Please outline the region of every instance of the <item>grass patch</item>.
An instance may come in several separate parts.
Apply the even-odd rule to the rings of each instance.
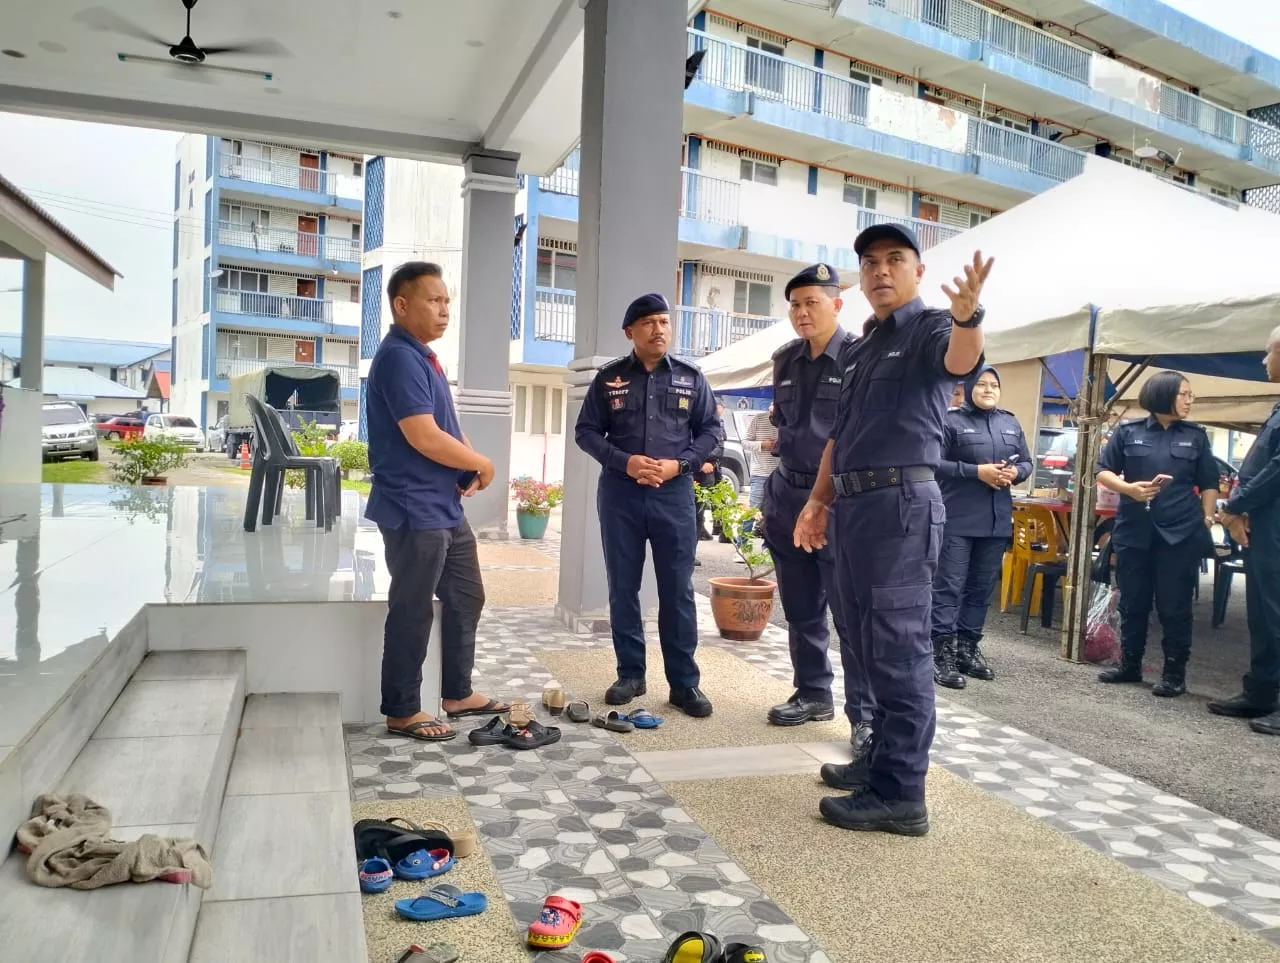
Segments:
[[[106,464],[80,459],[49,462],[42,465],[42,481],[46,483],[75,484],[93,484],[106,483],[109,479],[109,472]]]

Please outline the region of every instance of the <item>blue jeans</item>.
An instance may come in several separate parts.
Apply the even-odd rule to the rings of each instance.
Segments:
[[[750,507],[758,508],[763,504],[765,486],[770,475],[752,475],[750,479],[749,498],[748,503]],[[754,520],[748,522],[743,526],[744,533],[751,534],[754,530]]]

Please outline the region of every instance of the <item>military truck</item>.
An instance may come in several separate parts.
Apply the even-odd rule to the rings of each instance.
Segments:
[[[311,421],[335,438],[341,424],[341,379],[337,372],[325,368],[297,366],[267,366],[255,372],[232,377],[229,381],[230,397],[224,443],[224,449],[229,458],[237,458],[241,443],[253,444],[253,422],[245,396],[252,395],[279,412],[290,429],[298,429]]]

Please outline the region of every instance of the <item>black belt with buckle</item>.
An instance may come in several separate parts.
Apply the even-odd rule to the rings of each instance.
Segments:
[[[832,479],[837,496],[846,497],[874,490],[900,485],[905,482],[926,482],[935,480],[935,471],[927,466],[908,466],[899,468],[888,468],[850,472],[834,475]]]
[[[791,471],[784,466],[779,466],[777,470],[781,476],[790,484],[795,487],[804,488],[812,488],[816,483],[817,477],[817,473],[803,473]]]

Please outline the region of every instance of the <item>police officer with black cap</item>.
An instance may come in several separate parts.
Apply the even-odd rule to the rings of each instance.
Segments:
[[[851,645],[868,672],[876,703],[871,753],[849,765],[823,765],[821,775],[826,784],[851,794],[824,798],[819,810],[828,821],[843,828],[923,835],[929,830],[924,784],[936,721],[930,624],[931,588],[942,541],[945,511],[934,473],[941,459],[944,414],[956,380],[970,375],[983,361],[982,309],[978,297],[993,264],[978,252],[953,287],[942,285],[951,302],[950,311],[926,308],[918,293],[925,270],[915,235],[903,226],[881,223],[861,232],[855,240],[862,291],[875,312],[850,353],[835,422],[813,491],[795,526],[794,544],[814,552],[827,545],[828,516],[834,502],[835,576]]]
[[[774,402],[772,420],[779,432],[773,452],[782,461],[766,482],[763,500],[764,540],[774,561],[779,594],[787,622],[795,691],[787,703],[771,708],[767,719],[774,725],[789,726],[834,718],[827,610],[830,605],[840,644],[845,677],[845,712],[851,724],[855,758],[868,750],[874,704],[863,667],[850,647],[833,580],[833,550],[828,546],[810,554],[794,544],[795,523],[810,494],[835,417],[843,374],[857,338],[839,326],[837,316],[842,304],[838,273],[830,265],[820,263],[805,268],[785,285],[791,323],[798,337],[773,354]]]
[[[601,464],[597,501],[609,591],[611,631],[617,662],[617,679],[604,696],[609,705],[623,705],[646,692],[646,657],[640,593],[647,543],[651,546],[659,596],[659,636],[672,705],[697,718],[711,715],[713,705],[702,691],[695,656],[698,635],[692,578],[697,539],[693,477],[725,437],[714,397],[700,369],[668,354],[671,337],[670,308],[662,294],[647,294],[630,303],[622,324],[634,351],[602,366],[589,387],[575,429],[576,444]]]

